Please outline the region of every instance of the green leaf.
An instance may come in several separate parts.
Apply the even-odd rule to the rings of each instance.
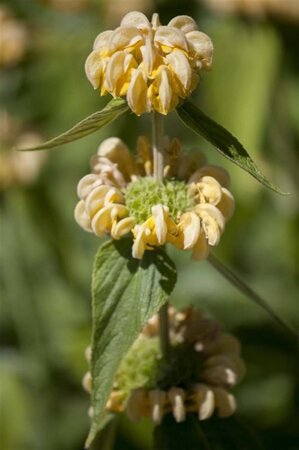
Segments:
[[[287,195],[276,187],[265,178],[240,142],[228,131],[223,127],[205,115],[202,111],[189,101],[185,101],[182,105],[177,108],[177,113],[186,126],[192,129],[197,134],[203,137],[213,145],[215,146],[219,153],[250,174],[265,186],[280,194]]]
[[[199,422],[194,414],[187,414],[185,422],[177,423],[171,414],[167,414],[160,425],[155,428],[153,450],[213,450],[214,448],[209,445],[200,427]]]
[[[126,112],[129,108],[126,101],[121,98],[115,98],[108,103],[102,110],[94,113],[81,121],[67,131],[48,141],[35,147],[25,148],[17,148],[18,151],[31,151],[51,149],[79,139],[96,131],[113,121],[118,117]]]
[[[146,252],[142,260],[133,259],[131,255],[132,249],[132,239],[123,239],[119,241],[108,241],[101,246],[95,259],[92,284],[93,312],[92,354],[91,369],[93,382],[92,403],[94,411],[91,428],[86,444],[89,447],[96,434],[105,415],[104,409],[112,388],[114,376],[122,359],[138,336],[146,322],[157,312],[167,300],[176,283],[176,270],[174,264],[161,249]]]
[[[208,260],[213,267],[225,278],[233,285],[244,294],[253,301],[260,306],[279,324],[290,333],[297,341],[298,335],[295,330],[280,317],[263,298],[262,298],[251,288],[217,258],[214,255],[210,254]]]

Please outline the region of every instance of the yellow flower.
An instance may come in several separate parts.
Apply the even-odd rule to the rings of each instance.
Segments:
[[[150,23],[143,13],[134,11],[125,15],[118,28],[100,33],[94,42],[93,50],[86,60],[85,67],[86,75],[95,89],[99,89],[101,95],[109,93],[115,97],[126,96],[128,104],[134,113],[138,115],[155,110],[162,114],[167,114],[175,109],[181,99],[187,98],[197,85],[200,71],[210,69],[212,64],[213,46],[209,37],[198,30],[195,22],[190,16],[177,16],[170,21],[167,26],[161,26],[158,14],[154,14]]]
[[[126,145],[118,138],[107,138],[99,147],[97,154],[92,160],[92,173],[82,178],[78,185],[78,195],[80,200],[75,209],[75,218],[82,228],[101,237],[107,232],[115,240],[131,232],[133,237],[132,254],[134,258],[141,259],[146,251],[169,243],[181,250],[191,250],[193,258],[198,260],[207,258],[210,247],[218,245],[226,223],[234,212],[234,199],[228,189],[229,179],[227,172],[218,167],[206,165],[204,156],[199,152],[186,154],[181,154],[181,145],[177,139],[164,139],[166,159],[165,174],[171,174],[171,178],[167,178],[160,184],[152,178],[152,160],[149,141],[141,135],[137,142],[137,155],[135,160]]]

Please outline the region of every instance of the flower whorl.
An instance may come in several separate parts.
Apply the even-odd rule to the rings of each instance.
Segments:
[[[164,170],[167,179],[162,183],[156,183],[152,177],[152,161],[149,142],[145,137],[139,137],[137,144],[137,155],[135,160],[126,145],[119,138],[109,138],[100,145],[97,155],[92,159],[92,173],[82,178],[78,185],[78,195],[80,200],[75,209],[75,218],[82,228],[101,237],[107,232],[115,240],[131,232],[133,236],[132,254],[136,258],[141,259],[145,251],[169,243],[182,250],[192,250],[193,259],[205,259],[208,255],[210,247],[218,244],[226,222],[232,216],[234,208],[234,200],[228,188],[229,180],[228,173],[219,167],[205,164],[204,156],[199,152],[187,155],[181,154],[179,141],[175,139],[171,141],[165,138],[166,164]]]
[[[167,26],[161,26],[158,14],[154,14],[151,23],[142,12],[129,12],[124,16],[118,28],[100,33],[94,42],[93,50],[86,60],[85,69],[87,77],[95,89],[99,89],[101,95],[109,93],[115,97],[126,96],[128,104],[132,111],[138,115],[155,110],[162,114],[167,114],[175,109],[180,99],[186,98],[195,88],[198,82],[198,75],[201,70],[209,70],[212,63],[213,46],[209,36],[199,31],[196,22],[189,16],[177,16],[170,21]]]

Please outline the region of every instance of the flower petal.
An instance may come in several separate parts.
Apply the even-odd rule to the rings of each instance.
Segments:
[[[183,32],[177,28],[168,26],[159,26],[155,34],[154,42],[164,46],[169,47],[172,51],[172,48],[178,48],[183,50],[188,51],[188,45],[187,41]]]
[[[212,415],[214,411],[215,403],[214,394],[212,390],[207,385],[203,384],[197,384],[195,388],[196,397],[196,401],[198,406],[198,419],[201,420],[205,420],[212,416]]]
[[[197,260],[203,260],[207,258],[209,254],[209,246],[205,236],[203,232],[201,232],[196,243],[193,248],[192,257],[192,259]]]
[[[218,416],[223,418],[231,416],[234,413],[236,409],[236,404],[235,397],[231,394],[227,392],[224,388],[217,387],[213,387],[213,391],[215,396],[215,406],[217,410]]]
[[[127,101],[129,106],[134,113],[139,116],[146,112],[150,112],[151,107],[148,101],[147,94],[148,89],[142,73],[142,69],[136,69],[132,76],[131,82],[130,82],[127,94]]]
[[[103,75],[105,68],[105,63],[99,52],[95,51],[91,52],[87,59],[85,63],[85,72],[88,79],[95,89],[97,89],[101,84]]]
[[[188,40],[189,45],[195,54],[195,55],[199,60],[199,68],[203,67],[206,70],[210,69],[212,64],[213,52],[213,45],[211,40],[208,35],[199,31],[191,31],[186,34],[187,42]]]
[[[128,13],[122,18],[120,25],[122,27],[135,27],[141,29],[146,29],[150,28],[150,23],[146,16],[142,13],[137,11],[133,11]]]
[[[222,196],[220,201],[217,205],[217,207],[221,212],[227,221],[231,218],[234,212],[235,208],[235,203],[234,198],[230,192],[226,188],[222,188]]]
[[[166,240],[167,232],[167,225],[165,219],[165,210],[162,204],[154,205],[151,209],[155,225],[155,229],[157,237],[158,243],[161,245],[165,244]]]
[[[198,29],[197,25],[193,18],[189,16],[185,15],[179,15],[181,16],[177,16],[170,20],[168,24],[168,26],[174,27],[180,29],[184,34]]]
[[[76,221],[84,230],[88,232],[92,232],[90,217],[86,212],[85,209],[84,201],[82,200],[77,203],[74,213],[74,216]]]
[[[142,36],[139,31],[136,27],[119,27],[115,29],[110,37],[108,45],[108,50],[111,54],[118,50],[122,50],[128,47],[134,47],[138,43],[142,41]]]
[[[96,38],[93,45],[93,50],[100,52],[104,50],[105,51],[107,51],[108,45],[109,40],[113,32],[113,30],[107,30],[105,31],[100,33]]]
[[[197,241],[199,236],[200,230],[200,220],[198,216],[194,213],[192,212],[188,212],[182,215],[180,223],[179,222],[179,227],[182,231],[184,237],[183,238],[183,247],[185,250],[193,248]]]
[[[187,57],[186,57],[185,53],[179,50],[175,50],[166,56],[166,60],[167,60],[171,68],[180,82],[183,88],[185,95],[189,93],[190,87],[191,86],[192,70],[189,62]]]

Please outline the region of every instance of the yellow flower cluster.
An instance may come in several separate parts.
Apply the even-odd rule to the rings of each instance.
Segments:
[[[137,144],[137,157],[135,161],[126,145],[118,138],[109,138],[101,144],[92,162],[92,173],[84,177],[78,184],[78,195],[80,200],[75,209],[75,219],[82,228],[101,237],[107,232],[115,240],[132,231],[134,241],[132,251],[133,257],[141,259],[145,251],[169,243],[182,250],[192,250],[193,259],[205,259],[208,255],[210,247],[218,244],[226,222],[232,216],[234,209],[234,200],[228,189],[229,177],[226,171],[219,167],[205,164],[203,155],[199,152],[184,155],[180,150],[180,142],[176,139],[170,141],[165,139],[166,164],[163,173],[171,180],[172,194],[164,192],[166,188],[164,183],[157,185],[157,193],[151,201],[151,192],[156,186],[151,184],[150,192],[142,199],[137,197],[141,194],[136,187],[144,180],[141,190],[147,183],[152,183],[152,162],[149,141],[144,137],[139,137]],[[138,206],[133,210],[130,205],[139,203],[141,209],[144,203],[149,202],[149,212],[141,221],[138,214]],[[183,202],[179,199],[182,192],[186,197]]]
[[[155,424],[161,423],[164,415],[171,412],[178,423],[184,421],[187,412],[196,412],[199,420],[205,420],[209,418],[215,413],[220,417],[227,417],[233,414],[236,408],[235,397],[228,390],[239,383],[245,374],[245,365],[240,356],[240,343],[234,336],[222,332],[220,325],[216,322],[203,316],[201,312],[190,308],[181,312],[169,307],[170,340],[173,347],[180,345],[193,348],[195,352],[195,357],[200,359],[201,369],[197,376],[197,382],[188,388],[170,386],[166,389],[138,387],[132,390],[127,399],[123,394],[120,387],[116,381],[108,402],[105,409],[114,412],[121,412],[125,410],[131,420],[135,421],[143,417],[151,417]],[[154,316],[144,329],[139,339],[152,339],[158,336],[158,317]],[[83,379],[83,385],[89,393],[92,388],[92,379],[89,371]]]
[[[128,104],[132,111],[138,115],[155,110],[162,114],[168,114],[176,107],[180,99],[186,98],[195,88],[198,82],[198,75],[200,71],[210,69],[212,62],[213,46],[209,36],[199,31],[196,22],[189,16],[177,16],[170,21],[167,26],[161,26],[158,15],[154,13],[151,23],[142,12],[131,12],[124,16],[118,28],[100,33],[94,42],[93,50],[86,60],[85,69],[87,77],[95,89],[99,89],[101,96],[109,93],[115,97],[126,96]]]

